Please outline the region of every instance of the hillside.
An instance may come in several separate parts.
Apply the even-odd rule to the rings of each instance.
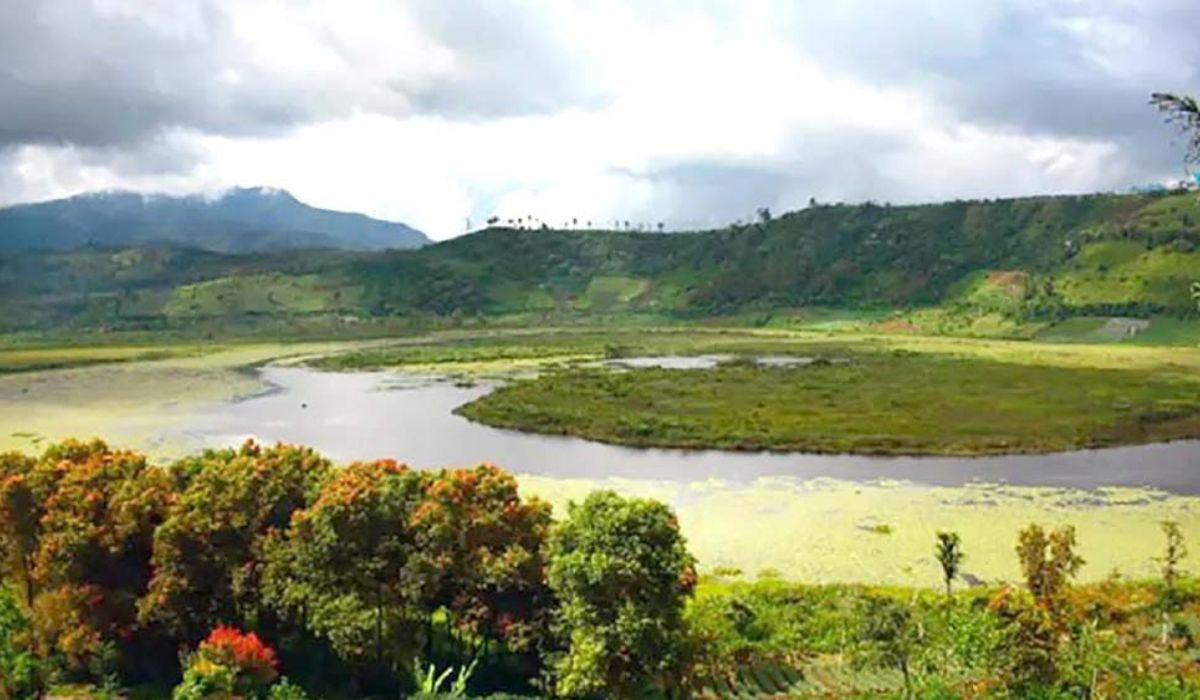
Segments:
[[[788,314],[800,309],[833,309],[908,314],[903,321],[941,332],[977,332],[983,320],[999,335],[1020,324],[1045,323],[1073,317],[1194,317],[1196,309],[1189,287],[1200,275],[1200,199],[1190,193],[1025,198],[909,206],[817,205],[757,224],[669,236],[623,232],[492,229],[417,250],[362,252],[315,251],[233,255],[160,248],[90,248],[76,251],[6,253],[0,257],[0,286],[8,328],[70,325],[138,328],[185,325],[199,319],[284,317],[504,317],[516,320],[622,315],[688,319],[745,314]]]
[[[0,209],[0,251],[49,250],[69,250],[88,245],[108,246],[177,245],[213,251],[243,253],[319,247],[365,250],[418,247],[430,242],[423,234],[403,224],[376,220],[361,214],[330,211],[307,206],[285,191],[266,188],[236,188],[212,199],[201,196],[174,197],[123,192],[104,192]]]

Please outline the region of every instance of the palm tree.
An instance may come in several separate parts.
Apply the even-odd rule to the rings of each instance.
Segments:
[[[1179,131],[1187,138],[1187,149],[1185,153],[1185,166],[1200,165],[1200,105],[1195,98],[1169,93],[1156,92],[1151,95],[1150,104],[1166,115],[1166,121],[1178,127]]]

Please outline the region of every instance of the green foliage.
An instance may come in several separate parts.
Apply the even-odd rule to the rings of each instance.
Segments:
[[[816,362],[808,366],[760,367],[752,363],[732,363],[705,370],[586,368],[544,373],[533,379],[511,382],[456,410],[459,414],[489,425],[552,434],[568,434],[612,443],[645,446],[881,454],[983,454],[1055,451],[1200,435],[1200,403],[1193,383],[1152,371],[1057,367],[932,354],[871,352],[812,347],[819,357],[840,356],[847,361]]]
[[[283,677],[271,687],[267,694],[267,700],[309,700],[309,695],[299,686],[290,682],[286,677]]]
[[[961,548],[961,539],[957,532],[937,532],[937,543],[935,555],[942,570],[944,586],[948,598],[952,593],[952,583],[959,575],[962,563],[965,557]]]
[[[347,660],[385,662],[399,670],[412,658],[424,620],[417,615],[421,583],[414,575],[412,563],[416,542],[411,518],[423,497],[424,477],[391,461],[352,464],[336,472],[310,507],[296,514],[285,534],[269,542],[264,583],[266,597],[278,610],[300,617],[304,627],[329,640],[336,652]]]
[[[189,641],[133,614],[139,596],[150,596],[150,563],[169,520],[245,516],[248,530],[261,532],[253,544],[235,543],[245,559],[208,555],[222,548],[197,540],[186,546],[218,571],[251,563],[262,608],[258,633],[218,626],[190,657],[172,697],[182,700],[300,699],[305,691],[277,678],[275,653],[315,687],[342,687],[353,695],[394,694],[409,678],[428,697],[467,697],[468,687],[524,689],[543,663],[549,688],[564,696],[698,695],[702,697],[1195,697],[1200,688],[1195,660],[1200,614],[1195,582],[1178,569],[1184,543],[1166,526],[1172,586],[1114,581],[1088,586],[1068,585],[1080,565],[1073,529],[1026,528],[1016,549],[1028,590],[972,588],[948,598],[935,591],[855,586],[807,586],[772,576],[749,582],[727,578],[699,583],[675,518],[664,504],[602,492],[570,507],[565,519],[552,527],[544,504],[519,498],[516,480],[493,466],[425,473],[392,462],[360,463],[335,470],[308,451],[284,446],[212,453],[162,469],[150,467],[140,455],[68,440],[33,458],[7,454],[0,460],[4,531],[4,588],[0,588],[0,700],[35,697],[49,674],[101,681],[90,697],[117,697],[123,668],[162,664],[161,677],[177,677],[177,667],[143,652],[157,645],[173,649]],[[960,542],[943,531],[936,550],[948,572],[961,567]],[[181,503],[203,491],[214,512]],[[213,538],[228,543],[238,534],[207,526]],[[372,684],[371,675],[383,672],[392,682]],[[547,617],[555,618],[551,638],[543,630]]]
[[[903,676],[906,695],[912,695],[912,662],[922,641],[910,607],[886,597],[871,597],[866,600],[866,608],[862,614],[863,623],[861,633],[863,641],[867,642],[867,654],[887,666],[897,668]]]
[[[199,661],[189,665],[184,674],[183,680],[172,692],[171,700],[234,700],[234,689],[235,683],[234,672],[225,666],[205,661]]]
[[[1187,550],[1183,535],[1178,523],[1173,521],[1166,521],[1161,524],[1166,541],[1164,553],[1160,560],[1162,567],[1162,574],[1165,591],[1165,600],[1172,605],[1178,603],[1178,584],[1180,576],[1180,564],[1187,555]]]
[[[552,676],[557,693],[568,696],[606,695],[614,697],[631,697],[651,688],[663,692],[683,686],[686,660],[683,605],[695,586],[694,561],[687,551],[673,514],[661,503],[639,499],[625,499],[610,491],[593,493],[580,504],[571,504],[567,519],[556,527],[551,535],[549,581],[560,602],[556,626],[566,649],[552,660]]]
[[[338,332],[363,319],[393,317],[464,324],[484,318],[518,318],[527,324],[552,318],[658,317],[685,320],[716,316],[768,317],[780,310],[817,307],[857,311],[938,307],[939,313],[916,324],[931,331],[1020,334],[1023,323],[1051,321],[1072,315],[1196,315],[1196,304],[1187,291],[1195,271],[1200,222],[1187,195],[1103,195],[889,206],[818,205],[743,226],[671,236],[625,232],[492,229],[417,250],[364,253],[317,251],[230,255],[166,249],[85,249],[67,252],[10,253],[0,258],[0,317],[3,328],[90,328],[187,331],[217,322],[292,332],[302,323]]]
[[[455,698],[467,697],[467,685],[478,664],[478,660],[473,660],[470,664],[462,666],[456,669],[452,666],[446,668],[439,674],[435,665],[431,663],[424,667],[417,658],[413,663],[413,674],[418,696],[428,695]]]
[[[43,663],[34,652],[34,643],[31,625],[9,590],[0,585],[0,700],[23,700],[40,696],[44,686],[45,669]]]

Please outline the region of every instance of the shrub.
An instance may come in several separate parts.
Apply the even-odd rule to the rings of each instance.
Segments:
[[[43,686],[43,669],[40,661],[32,652],[30,622],[17,606],[8,590],[0,585],[0,700],[14,700],[40,696]]]
[[[172,691],[172,700],[230,700],[234,697],[235,679],[233,671],[228,667],[202,659],[196,659],[185,671],[183,681]]]
[[[207,639],[199,646],[193,666],[210,667],[221,667],[229,670],[232,675],[234,689],[238,691],[253,694],[265,688],[278,677],[275,650],[262,642],[255,633],[243,633],[231,627],[221,626],[214,629]]]
[[[267,695],[267,700],[309,700],[309,696],[300,686],[293,684],[285,677],[271,687]]]

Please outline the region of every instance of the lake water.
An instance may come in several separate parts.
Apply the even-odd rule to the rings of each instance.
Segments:
[[[386,372],[335,373],[295,367],[267,367],[258,371],[271,389],[253,397],[211,406],[188,418],[183,427],[167,436],[193,447],[236,445],[250,435],[264,442],[282,441],[310,445],[338,461],[391,457],[417,467],[466,466],[489,460],[515,473],[584,478],[620,477],[689,482],[714,478],[732,482],[749,482],[763,476],[821,477],[865,481],[892,479],[951,486],[978,481],[1055,487],[1148,486],[1178,493],[1200,494],[1200,442],[1194,441],[1065,453],[974,458],[882,457],[626,448],[568,437],[529,434],[479,425],[453,414],[453,409],[490,391],[494,384],[460,386],[438,377],[416,377]]]

